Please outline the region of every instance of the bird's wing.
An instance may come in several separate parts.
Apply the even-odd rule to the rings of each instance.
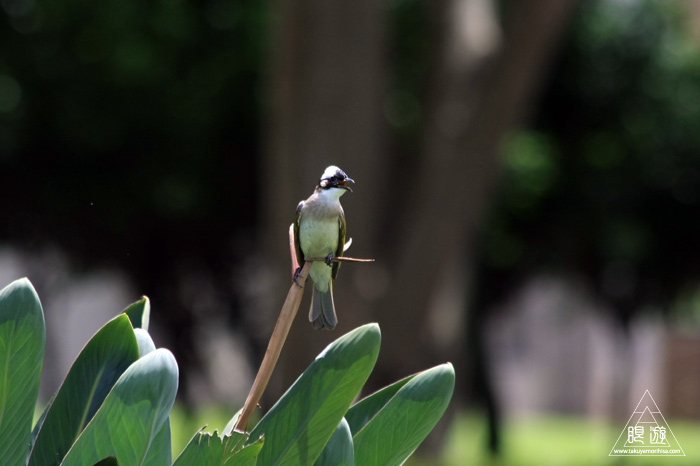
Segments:
[[[346,236],[346,222],[344,214],[342,209],[338,218],[339,232],[338,245],[335,254],[336,257],[342,257],[344,253],[344,249]],[[332,270],[332,278],[335,279],[337,275],[340,266],[340,262],[334,262]]]
[[[304,262],[304,255],[301,249],[299,234],[301,217],[302,213],[302,209],[304,205],[304,201],[300,201],[297,207],[296,212],[294,223],[294,243],[297,259],[299,266],[303,266]]]

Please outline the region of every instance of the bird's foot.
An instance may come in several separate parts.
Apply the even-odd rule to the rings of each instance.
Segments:
[[[333,265],[333,257],[334,257],[332,253],[326,257],[325,263],[330,267],[334,266]]]
[[[299,283],[298,279],[300,275],[302,268],[302,266],[299,266],[296,270],[293,275],[293,281],[298,287],[303,288],[303,286]]]

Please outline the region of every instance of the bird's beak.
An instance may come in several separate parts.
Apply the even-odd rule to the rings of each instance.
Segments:
[[[346,178],[345,180],[338,182],[338,185],[351,192],[352,192],[352,189],[346,184],[349,182],[355,183],[354,180],[350,179],[351,178]]]

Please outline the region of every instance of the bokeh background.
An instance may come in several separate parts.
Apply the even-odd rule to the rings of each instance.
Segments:
[[[383,335],[382,352],[367,391],[438,363],[453,361],[459,378],[451,409],[410,464],[627,464],[607,455],[644,391],[649,389],[686,453],[686,458],[628,458],[628,464],[700,464],[700,251],[700,2],[694,0],[359,0],[348,3],[311,0],[101,0],[1,0],[0,5],[0,276],[3,285],[26,274],[41,295],[49,328],[42,392],[45,399],[54,391],[85,341],[109,318],[144,294],[150,296],[156,344],[172,349],[180,365],[179,417],[185,440],[205,423],[220,428],[210,417],[226,420],[242,405],[291,280],[287,230],[299,200],[309,196],[325,166],[337,163],[356,181],[355,192],[342,197],[353,245],[348,255],[376,258],[375,264],[345,264],[334,287],[340,324],[334,332],[313,331],[305,318],[306,298],[263,404],[269,407],[327,343],[364,322],[379,321]]]

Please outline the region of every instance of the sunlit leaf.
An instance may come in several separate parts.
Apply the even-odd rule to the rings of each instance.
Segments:
[[[141,465],[153,441],[168,418],[174,402],[178,384],[178,370],[176,361],[171,353],[164,349],[157,349],[136,361],[122,374],[98,411],[65,457],[62,466],[81,466],[94,463],[108,456],[114,456],[118,459],[120,466],[132,466]]]
[[[112,387],[122,374],[139,356],[137,342],[128,317],[122,314],[109,322],[96,333],[83,349],[71,368],[66,378],[49,407],[38,434],[30,457],[29,466],[54,465],[61,461],[72,445],[99,408]]]
[[[170,420],[166,419],[160,430],[149,447],[147,454],[142,464],[144,466],[170,466],[172,463],[172,445],[171,441],[172,435],[171,431]]]
[[[345,413],[367,379],[377,359],[381,338],[379,328],[376,324],[368,324],[350,332],[329,345],[303,373],[292,386],[261,420],[251,433],[251,439],[265,435],[265,443],[258,461],[258,466],[292,464],[308,465],[313,464],[338,426]]]
[[[0,455],[3,465],[12,466],[21,466],[26,464],[32,436],[32,421],[38,393],[39,381],[43,362],[45,346],[45,327],[43,313],[39,299],[31,283],[25,278],[13,282],[0,291]]]
[[[399,390],[415,376],[415,374],[398,381],[364,398],[349,409],[345,416],[352,434],[356,434],[359,430],[377,414]]]
[[[142,357],[156,349],[155,344],[152,339],[148,332],[140,328],[134,328],[134,333],[138,344],[139,352],[139,356]]]
[[[128,306],[123,312],[123,313],[127,315],[131,321],[132,325],[135,329],[138,328],[148,331],[148,328],[150,320],[150,301],[145,295],[142,299]]]
[[[248,445],[244,445],[248,438],[248,434],[237,432],[220,437],[217,432],[211,433],[198,432],[188,444],[172,466],[252,466],[256,464],[258,455],[265,441],[261,438]]]
[[[417,374],[401,387],[386,403],[359,431],[354,434],[355,460],[358,465],[389,466],[402,464],[420,444],[432,430],[447,408],[454,390],[455,376],[453,366],[447,363]]]

